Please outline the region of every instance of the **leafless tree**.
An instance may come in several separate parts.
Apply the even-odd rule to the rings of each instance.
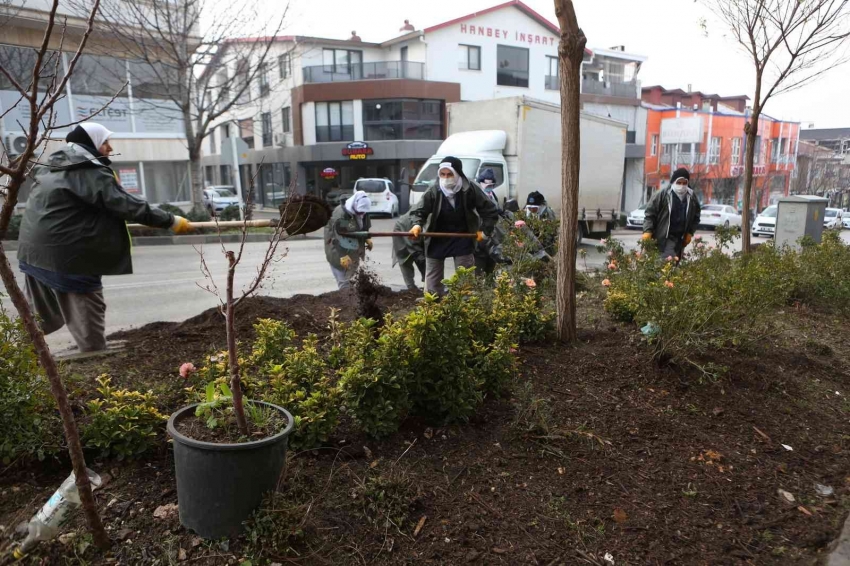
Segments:
[[[35,48],[31,66],[26,73],[11,69],[0,60],[0,73],[19,95],[16,105],[6,110],[5,115],[20,105],[28,117],[25,123],[18,122],[26,141],[25,146],[19,154],[12,156],[6,150],[0,151],[0,172],[3,202],[0,212],[0,278],[26,329],[48,378],[51,392],[57,402],[80,497],[88,525],[98,546],[106,549],[111,544],[96,509],[77,427],[59,370],[24,294],[17,283],[2,242],[17,202],[20,190],[38,155],[43,149],[52,130],[68,128],[70,124],[57,124],[56,104],[64,99],[66,86],[85,48],[93,29],[99,5],[96,0],[87,16],[84,32],[72,41],[77,44],[67,68],[63,70],[60,54],[66,48],[70,51],[73,46],[66,46],[68,27],[58,18],[59,0],[53,0],[46,17],[41,43]],[[55,52],[50,45],[59,45]]]
[[[850,36],[850,0],[701,0],[730,28],[732,37],[752,60],[755,70],[755,92],[752,112],[745,126],[746,144],[744,192],[743,196],[744,220],[742,232],[742,252],[750,252],[750,227],[749,214],[753,181],[754,152],[760,117],[765,106],[772,97],[807,85],[823,74],[848,60],[847,41]]]
[[[562,135],[562,151],[561,172],[562,176],[561,199],[562,204],[559,236],[556,301],[557,305],[557,333],[559,341],[573,343],[577,338],[575,293],[580,157],[580,74],[587,38],[578,24],[572,0],[555,0],[555,8],[560,27],[559,59]]]
[[[127,2],[123,0],[101,0],[104,24],[120,44],[126,58],[131,61],[130,74],[134,97],[143,107],[141,111],[157,112],[165,116],[174,115],[183,121],[191,171],[191,199],[196,210],[203,207],[202,141],[210,134],[212,124],[230,112],[251,103],[252,85],[264,82],[272,68],[272,48],[283,29],[288,11],[288,3],[284,5],[281,16],[270,19],[261,9],[269,4],[256,0],[232,3],[221,0],[154,0],[150,2]],[[83,7],[94,0],[72,0]]]

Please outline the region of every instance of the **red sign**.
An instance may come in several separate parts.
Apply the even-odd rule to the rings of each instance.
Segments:
[[[460,24],[460,32],[463,34],[500,39],[512,39],[517,42],[550,46],[554,46],[558,43],[555,38],[550,36],[522,32],[515,30],[510,30],[464,24]]]
[[[352,142],[342,149],[342,155],[347,157],[351,160],[365,160],[368,155],[373,155],[375,151],[364,142]]]
[[[320,174],[321,177],[325,179],[333,179],[337,177],[338,175],[338,171],[333,168],[328,167],[323,170]]]

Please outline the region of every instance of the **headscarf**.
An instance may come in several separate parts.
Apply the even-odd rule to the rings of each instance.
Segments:
[[[455,164],[445,159],[438,167],[438,174],[443,170],[451,171],[455,180],[455,184],[450,187],[444,187],[442,178],[438,178],[440,189],[447,199],[453,204],[456,195],[463,187],[462,168],[460,174],[455,167]]]
[[[346,200],[345,205],[345,210],[351,214],[361,216],[369,212],[371,208],[371,200],[365,191],[359,190]]]
[[[66,142],[81,146],[101,163],[107,166],[111,164],[110,160],[100,152],[100,148],[114,133],[98,123],[86,122],[75,127],[66,137]]]

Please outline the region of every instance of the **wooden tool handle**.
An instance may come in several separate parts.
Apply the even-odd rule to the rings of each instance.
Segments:
[[[397,231],[389,232],[373,232],[364,232],[342,233],[340,235],[357,238],[388,237],[413,237],[410,232]],[[477,234],[473,233],[457,233],[435,232],[421,232],[420,237],[455,238],[464,238],[477,239]]]
[[[193,229],[204,228],[214,228],[218,227],[223,229],[236,228],[240,228],[244,225],[248,227],[272,227],[277,226],[278,220],[267,219],[265,220],[251,220],[246,222],[240,221],[221,221],[217,223],[215,221],[201,222],[191,222],[189,226]],[[130,229],[155,228],[140,224],[130,224],[126,227]]]

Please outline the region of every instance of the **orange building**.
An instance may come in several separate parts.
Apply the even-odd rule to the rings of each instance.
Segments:
[[[698,92],[688,92],[678,89],[672,91],[657,86],[643,88],[643,105],[647,110],[646,157],[645,175],[648,194],[666,186],[674,169],[685,166],[691,173],[691,185],[703,203],[715,203],[741,207],[743,198],[744,164],[746,145],[744,127],[749,117],[746,96],[726,97]],[[757,139],[752,200],[755,208],[760,210],[789,194],[790,182],[796,168],[796,157],[800,130],[799,123],[779,121],[763,114],[760,119]]]

